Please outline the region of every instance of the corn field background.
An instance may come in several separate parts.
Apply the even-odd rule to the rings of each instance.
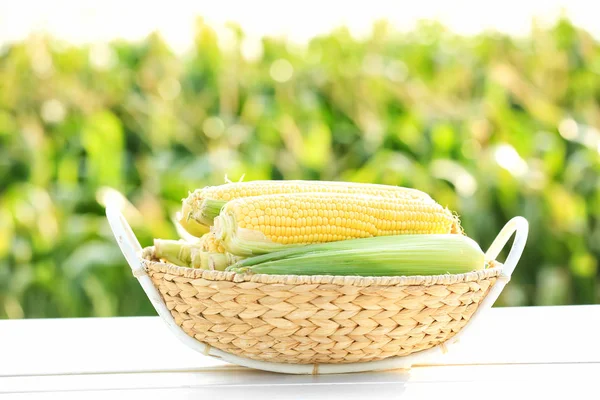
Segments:
[[[410,32],[398,33],[384,22],[376,23],[369,38],[357,39],[341,27],[302,46],[281,38],[248,39],[240,28],[232,25],[225,40],[199,19],[192,52],[175,55],[157,33],[140,42],[115,41],[109,45],[73,46],[42,35],[0,48],[0,318],[155,315],[150,304],[133,277],[110,232],[102,204],[108,193],[122,192],[131,202],[125,212],[143,246],[151,244],[152,237],[177,238],[172,217],[189,190],[229,179],[313,179],[370,182],[417,187],[460,214],[466,232],[486,249],[505,222],[520,214],[530,221],[530,238],[521,262],[497,306],[599,303],[597,260],[600,252],[600,42],[563,18],[550,28],[533,27],[528,36],[519,38],[491,32],[460,37],[436,23],[423,23]]]

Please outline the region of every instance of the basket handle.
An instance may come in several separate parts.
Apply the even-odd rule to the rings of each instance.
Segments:
[[[527,239],[529,227],[527,220],[521,216],[517,216],[508,221],[490,246],[485,254],[485,258],[488,260],[496,260],[496,258],[509,240],[513,233],[515,233],[515,238],[507,258],[503,266],[502,275],[508,278],[511,276],[523,252]]]
[[[106,215],[113,233],[122,252],[132,270],[134,276],[138,277],[146,273],[140,260],[138,254],[142,249],[142,248],[134,233],[117,206],[110,204],[106,206]]]
[[[470,318],[466,326],[453,337],[443,344],[405,357],[400,363],[411,366],[421,363],[426,363],[430,361],[430,357],[437,357],[446,353],[448,346],[453,346],[470,332],[473,331],[472,327],[488,309],[492,307],[509,281],[514,270],[521,256],[524,249],[528,234],[528,223],[526,219],[520,216],[517,216],[508,221],[492,243],[485,254],[486,260],[495,260],[514,232],[515,238],[504,265],[501,273],[492,287],[477,308],[475,312]],[[391,364],[395,361],[382,360],[381,365]]]

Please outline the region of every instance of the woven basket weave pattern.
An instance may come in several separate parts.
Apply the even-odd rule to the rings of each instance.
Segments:
[[[149,247],[142,252],[144,266],[178,325],[190,336],[204,343],[227,352],[256,360],[300,364],[365,362],[406,355],[433,347],[446,341],[462,329],[496,280],[501,270],[496,268],[466,274],[430,277],[393,277],[389,278],[269,276],[265,275],[243,276],[223,272],[195,270],[158,262],[153,257],[153,248]]]

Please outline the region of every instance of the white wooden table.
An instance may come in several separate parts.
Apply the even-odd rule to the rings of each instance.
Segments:
[[[69,319],[0,320],[0,398],[32,399],[149,398],[165,399],[198,398],[298,399],[338,397],[342,399],[367,398],[425,398],[456,399],[522,398],[527,395],[584,398],[599,398],[598,382],[600,378],[600,305],[582,306],[513,308],[494,308],[487,312],[469,334],[453,347],[440,364],[419,365],[407,370],[337,375],[311,376],[274,374],[235,366],[197,353],[181,344],[158,317]]]

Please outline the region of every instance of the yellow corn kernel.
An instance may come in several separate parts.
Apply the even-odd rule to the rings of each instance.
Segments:
[[[206,252],[213,253],[225,253],[225,249],[220,241],[216,238],[214,234],[208,233],[201,238],[203,238],[202,243],[201,249]]]

